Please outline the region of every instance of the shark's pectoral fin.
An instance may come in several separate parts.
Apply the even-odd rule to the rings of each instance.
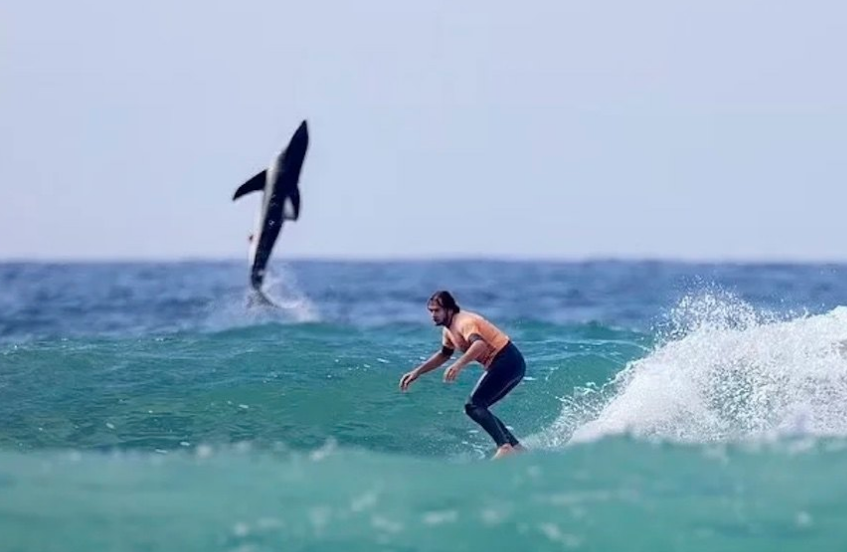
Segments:
[[[298,214],[294,205],[290,199],[286,198],[283,204],[283,220],[295,221]]]
[[[283,206],[283,219],[286,220],[296,221],[299,219],[300,209],[300,198],[299,193],[295,193],[285,198]]]
[[[246,194],[264,189],[266,181],[266,170],[263,170],[241,185],[236,191],[232,199],[233,201]]]

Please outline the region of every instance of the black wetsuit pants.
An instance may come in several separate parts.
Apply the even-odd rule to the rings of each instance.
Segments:
[[[480,378],[471,393],[465,406],[465,412],[490,435],[498,447],[508,443],[514,446],[519,444],[517,440],[500,420],[490,412],[489,408],[513,389],[524,377],[526,368],[524,359],[518,348],[510,341],[495,357],[489,367]]]

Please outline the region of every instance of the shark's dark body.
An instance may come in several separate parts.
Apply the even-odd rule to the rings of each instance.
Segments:
[[[300,213],[300,201],[299,180],[309,141],[307,124],[304,120],[295,132],[286,148],[279,153],[268,168],[259,172],[238,188],[233,197],[233,201],[254,191],[263,191],[263,199],[255,231],[252,237],[250,247],[250,285],[264,298],[261,288],[271,253],[285,220],[297,221]]]

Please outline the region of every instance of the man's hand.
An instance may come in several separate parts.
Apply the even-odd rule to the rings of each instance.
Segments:
[[[420,376],[416,369],[409,372],[403,375],[400,381],[400,389],[405,392],[411,384],[413,382]]]
[[[468,350],[447,369],[444,374],[444,382],[451,382],[455,380],[459,374],[461,370],[465,368],[472,360],[477,358],[485,350],[487,346],[486,342],[476,335],[471,336],[472,343]]]
[[[454,364],[449,367],[445,370],[444,377],[444,382],[451,382],[455,380],[459,374],[464,367],[454,363]]]

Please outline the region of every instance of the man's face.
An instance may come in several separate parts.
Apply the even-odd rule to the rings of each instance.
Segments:
[[[434,324],[438,326],[445,325],[448,321],[449,315],[447,310],[446,310],[439,304],[434,302],[430,302],[427,306]]]

